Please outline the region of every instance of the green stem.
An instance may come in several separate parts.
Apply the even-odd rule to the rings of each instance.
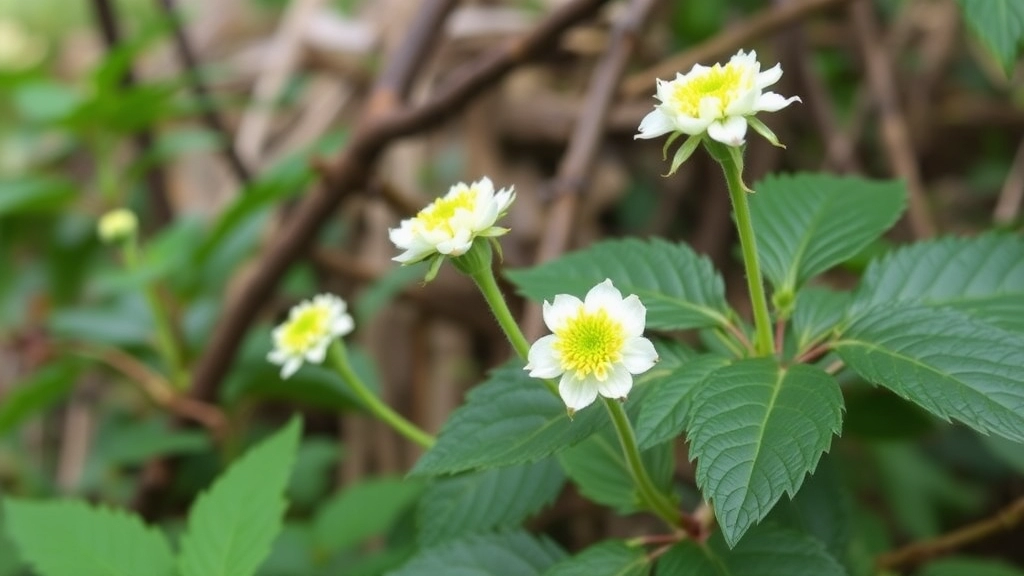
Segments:
[[[169,381],[178,389],[182,389],[188,384],[185,372],[185,365],[184,358],[174,334],[174,329],[154,285],[147,282],[142,289],[153,318],[158,350],[167,365],[170,375]],[[138,269],[137,239],[133,236],[123,242],[123,256],[126,267],[133,272]]]
[[[332,365],[342,377],[356,396],[360,399],[365,407],[375,416],[390,426],[396,431],[408,439],[427,449],[433,446],[435,442],[435,438],[422,430],[386,405],[381,399],[369,390],[351,367],[345,347],[339,340],[335,340],[328,349],[328,359]]]
[[[671,526],[675,528],[681,527],[682,523],[680,511],[670,498],[655,486],[645,468],[630,421],[619,401],[614,399],[603,398],[604,402],[615,428],[620,441],[628,468],[644,505]]]
[[[747,199],[748,190],[742,180],[742,160],[741,153],[736,147],[730,147],[729,153],[715,156],[722,166],[726,179],[736,218],[736,224],[739,235],[755,323],[756,337],[755,341],[756,351],[759,355],[770,355],[773,350],[771,323],[757,253],[756,242]]]
[[[530,345],[508,307],[490,267],[487,267],[471,275],[493,313],[498,323],[518,355],[525,360],[528,355]]]

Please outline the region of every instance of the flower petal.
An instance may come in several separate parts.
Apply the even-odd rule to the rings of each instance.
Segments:
[[[286,379],[293,375],[301,366],[302,362],[301,358],[293,357],[288,360],[282,367],[280,374],[282,379]]]
[[[531,377],[542,378],[553,378],[563,373],[560,361],[554,350],[553,345],[558,337],[552,334],[538,339],[531,347],[528,354],[528,362],[524,369],[528,370]]]
[[[658,355],[651,341],[642,337],[627,339],[623,347],[621,365],[632,374],[640,374],[647,371],[654,366],[658,359]]]
[[[588,291],[584,301],[584,308],[588,313],[592,313],[602,309],[616,311],[621,307],[623,299],[621,292],[615,287],[610,279],[606,280],[596,285]]]
[[[613,312],[614,317],[619,321],[625,332],[626,338],[631,338],[641,336],[645,328],[646,314],[646,309],[637,295],[631,295],[623,299]]]
[[[675,130],[675,123],[662,110],[655,108],[652,112],[648,113],[643,119],[639,127],[639,133],[634,135],[634,139],[649,139],[658,137]]]
[[[598,390],[597,383],[589,379],[578,380],[573,375],[566,373],[562,377],[559,383],[559,394],[568,408],[573,411],[578,411],[588,406],[594,402],[598,395]]]
[[[758,111],[775,112],[784,108],[794,102],[802,102],[800,98],[796,96],[787,99],[781,95],[773,92],[768,92],[761,95],[757,103],[756,107]]]
[[[583,305],[583,302],[574,296],[566,294],[559,294],[554,297],[553,303],[544,302],[543,307],[543,318],[546,326],[553,332],[558,332],[564,325],[568,319],[578,314],[579,310]]]
[[[598,384],[598,391],[600,395],[609,398],[616,399],[625,398],[631,390],[633,383],[633,378],[629,371],[622,365],[618,364],[609,371],[606,379]]]
[[[740,116],[734,116],[721,121],[717,121],[711,124],[708,128],[708,135],[715,140],[724,144],[731,146],[739,146],[743,144],[747,126],[746,119]]]
[[[763,71],[758,74],[756,85],[759,89],[763,89],[777,82],[781,78],[782,74],[781,64],[776,64],[775,66],[768,70]]]

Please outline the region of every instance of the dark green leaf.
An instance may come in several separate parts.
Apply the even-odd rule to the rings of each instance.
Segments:
[[[62,400],[70,391],[74,385],[79,372],[79,363],[65,360],[49,364],[23,381],[15,384],[6,394],[0,404],[0,438],[16,428],[28,418]]]
[[[794,312],[792,317],[793,329],[798,350],[804,350],[811,345],[829,334],[843,319],[846,311],[852,299],[851,293],[845,292],[834,292],[823,288],[809,287],[803,289],[798,293]]]
[[[712,373],[694,394],[688,434],[691,444],[691,458],[697,458],[696,479],[706,498],[712,501],[720,527],[729,545],[735,545],[746,530],[764,518],[783,494],[795,495],[807,473],[814,470],[821,456],[829,447],[832,436],[841,429],[843,401],[838,383],[822,370],[808,365],[796,365],[786,369],[780,368],[773,359],[743,359]]]
[[[1015,442],[998,436],[982,436],[981,440],[990,451],[1003,462],[1020,474],[1024,474],[1024,443]]]
[[[681,434],[687,426],[690,409],[691,398],[694,390],[698,389],[711,373],[728,364],[729,360],[723,356],[711,355],[702,355],[689,362],[684,363],[668,374],[649,383],[651,390],[643,399],[636,425],[637,440],[641,448],[647,448],[670,440]]]
[[[419,576],[430,575],[459,576],[540,576],[547,569],[565,556],[564,552],[555,544],[543,537],[537,538],[525,532],[511,532],[511,533],[469,536],[462,539],[448,542],[423,550],[398,571],[390,572],[388,576]]]
[[[333,437],[320,436],[305,438],[298,449],[294,471],[290,480],[286,494],[292,506],[312,507],[324,496],[328,493],[333,485],[335,466],[342,453],[342,446]]]
[[[1024,38],[1024,5],[1018,0],[959,0],[965,19],[975,34],[992,53],[1008,76],[1012,76],[1012,72]]]
[[[319,509],[314,522],[314,538],[318,552],[327,555],[358,544],[370,537],[385,532],[403,512],[407,511],[422,493],[424,487],[422,483],[398,478],[376,478],[346,488],[330,500]]]
[[[646,241],[627,239],[606,241],[533,268],[510,271],[505,274],[519,287],[521,293],[534,300],[551,300],[557,294],[565,293],[582,297],[595,285],[609,278],[624,295],[636,294],[647,308],[647,327],[662,329],[685,329],[726,324],[729,313],[722,280],[708,259],[697,255],[689,246],[657,240]]]
[[[1024,571],[1007,563],[988,559],[961,557],[952,557],[933,561],[927,565],[919,572],[919,576],[1024,576]]]
[[[871,440],[888,440],[920,437],[935,427],[935,419],[929,413],[912,403],[883,388],[866,385],[862,384],[845,388],[846,415],[844,419],[844,433]]]
[[[766,524],[773,523],[808,535],[820,541],[832,557],[846,566],[852,537],[854,500],[851,493],[846,487],[831,458],[825,458],[819,464],[814,474],[809,477],[794,498],[779,503],[766,520]]]
[[[614,540],[604,542],[590,547],[579,554],[564,560],[553,566],[545,572],[543,576],[646,576],[650,571],[650,561],[645,554],[643,548],[627,546],[623,541]]]

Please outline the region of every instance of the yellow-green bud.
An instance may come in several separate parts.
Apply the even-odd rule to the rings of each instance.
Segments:
[[[111,211],[102,216],[98,223],[98,235],[103,242],[110,244],[123,242],[135,236],[138,226],[137,218],[133,212],[124,208]]]

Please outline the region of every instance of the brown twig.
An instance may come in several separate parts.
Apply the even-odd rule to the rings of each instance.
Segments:
[[[776,321],[775,332],[774,334],[775,350],[776,355],[781,357],[784,345],[784,338],[785,334],[786,320],[780,317]]]
[[[1024,521],[1024,496],[1014,501],[991,517],[963,527],[933,539],[920,541],[882,555],[877,558],[876,565],[879,569],[890,569],[919,563],[933,557],[955,550],[999,532],[1011,529]]]
[[[1024,139],[1022,139],[1017,150],[1010,170],[1003,185],[993,216],[994,221],[998,224],[1007,224],[1013,222],[1019,216],[1024,195]]]
[[[380,102],[388,100],[381,96],[371,96],[371,101],[377,101],[375,114],[366,114],[339,158],[323,170],[324,185],[303,200],[285,224],[276,241],[263,255],[253,274],[229,303],[195,369],[192,392],[199,399],[211,399],[221,378],[227,371],[243,335],[278,282],[293,262],[306,251],[319,230],[345,196],[365,184],[380,153],[392,140],[412,134],[438,124],[506,75],[513,68],[542,54],[563,31],[592,14],[608,0],[574,0],[554,12],[527,35],[485,54],[465,68],[431,99],[419,106],[390,111]],[[426,52],[427,47],[410,43],[414,39],[424,42],[430,39],[428,35],[415,34],[407,37],[407,42],[395,60],[402,60],[401,52]],[[423,12],[431,12],[430,3],[425,3]],[[391,85],[382,83],[380,89],[388,90]],[[417,22],[428,21],[425,16]]]
[[[852,0],[802,0],[767,9],[747,19],[733,28],[725,30],[702,43],[646,69],[629,76],[623,84],[621,92],[626,98],[635,98],[653,93],[656,78],[673,78],[675,73],[686,71],[695,64],[711,60],[720,57],[745,46],[755,39],[775,32],[789,24],[810,14]]]
[[[565,251],[573,228],[578,202],[588,186],[587,178],[591,172],[605,129],[605,122],[619,84],[635,48],[638,35],[658,0],[633,0],[616,25],[608,48],[594,70],[586,90],[586,97],[567,149],[561,160],[552,188],[554,201],[548,212],[543,234],[540,240],[535,259],[538,263],[549,261]],[[524,314],[524,331],[528,339],[539,337],[543,328],[539,305],[531,302]]]
[[[865,0],[859,0],[850,5],[849,10],[864,62],[868,82],[880,114],[883,141],[893,172],[905,181],[909,196],[908,214],[911,228],[917,239],[928,238],[936,235],[936,226],[928,204],[916,156],[913,149],[908,125],[896,91],[895,73],[886,52],[883,37],[879,31],[873,5]]]
[[[209,129],[220,135],[223,139],[222,151],[229,166],[240,184],[247,185],[251,180],[251,175],[234,145],[233,139],[216,108],[208,88],[199,73],[199,62],[188,39],[184,23],[175,6],[175,0],[159,0],[158,4],[171,23],[175,47],[180,64],[184,69],[188,84],[202,110],[202,119]]]

